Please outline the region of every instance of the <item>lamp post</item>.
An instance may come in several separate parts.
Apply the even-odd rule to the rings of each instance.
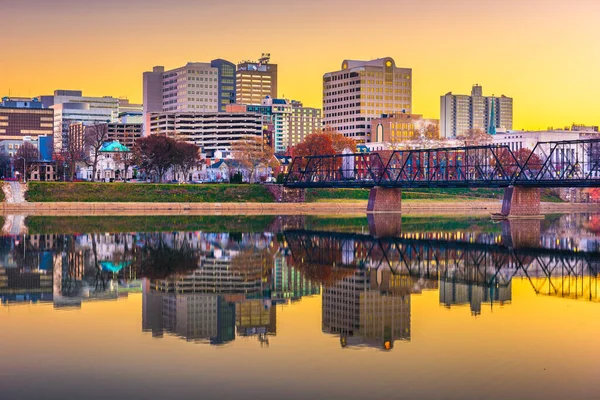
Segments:
[[[17,160],[22,159],[23,161],[24,166],[23,179],[23,183],[24,183],[28,182],[26,180],[26,161],[24,157],[18,157]]]

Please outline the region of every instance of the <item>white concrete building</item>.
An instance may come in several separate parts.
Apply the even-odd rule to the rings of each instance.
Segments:
[[[495,144],[509,146],[511,150],[516,151],[525,148],[532,150],[538,142],[564,141],[579,140],[582,132],[574,131],[555,130],[549,131],[516,131],[511,130],[503,132],[498,132],[493,136],[492,143]]]
[[[215,152],[220,151],[225,158],[231,151],[231,144],[237,141],[254,137],[262,137],[262,124],[261,115],[254,113],[238,113],[216,112],[211,113],[191,112],[182,113],[176,112],[151,113],[149,134],[165,134],[169,136],[178,138],[187,142],[196,144],[200,148],[202,156],[206,158],[214,158]]]
[[[97,167],[95,180],[92,175],[93,171],[92,166],[86,166],[78,169],[77,176],[79,179],[109,182],[117,180],[131,179],[133,174],[132,164],[130,160],[127,171],[125,171],[125,161],[126,157],[130,157],[130,149],[116,141],[105,143],[100,150]]]
[[[108,96],[102,97],[83,96],[82,91],[74,90],[56,90],[52,96],[39,96],[44,107],[48,107],[54,109],[54,119],[53,126],[54,144],[55,150],[65,149],[67,146],[69,125],[75,123],[81,122],[86,126],[96,123],[105,123],[117,120],[119,114],[120,104],[129,106],[129,102],[124,100]]]
[[[345,136],[350,137],[361,143],[368,143],[371,129],[370,121],[375,118],[379,118],[383,114],[412,113],[412,69],[396,67],[394,60],[389,57],[368,61],[344,60],[340,70],[327,73],[323,76],[323,102],[324,124],[332,127]]]
[[[493,97],[483,96],[481,86],[476,84],[472,89],[471,95],[455,95],[450,92],[440,97],[440,137],[445,138],[454,138],[465,133],[471,129],[478,129],[493,134],[497,129],[510,130],[513,126],[513,99],[502,95],[499,97]]]
[[[184,66],[167,71],[161,66],[154,67],[152,71],[143,73],[143,110],[145,127],[150,125],[150,114],[158,112],[214,112],[223,111],[226,105],[235,102],[235,87],[234,64],[221,59],[208,62],[189,62]]]

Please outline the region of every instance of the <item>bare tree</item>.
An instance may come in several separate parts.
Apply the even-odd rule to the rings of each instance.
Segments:
[[[85,140],[85,146],[89,151],[90,159],[88,164],[92,166],[92,180],[94,181],[98,178],[96,177],[98,160],[100,155],[100,150],[104,143],[108,141],[108,123],[96,123],[85,128],[84,142]]]
[[[122,180],[125,181],[127,180],[128,169],[130,168],[133,163],[133,155],[132,151],[127,151],[129,152],[122,151],[124,152],[119,152],[114,155],[114,159],[116,163],[122,163],[124,166],[124,170],[121,175]]]
[[[177,141],[164,135],[151,135],[137,140],[133,150],[133,156],[134,162],[148,174],[155,173],[161,183],[166,172],[175,165]]]
[[[240,165],[249,170],[250,174],[249,178],[250,182],[255,182],[256,178],[255,173],[259,166],[263,165],[267,167],[272,167],[276,166],[277,162],[274,156],[273,149],[264,143],[262,137],[252,137],[237,141],[232,144],[232,153],[234,160],[238,161]]]
[[[175,166],[184,176],[185,181],[185,176],[193,167],[197,165],[199,158],[199,148],[196,144],[180,141],[176,143],[174,159]]]
[[[38,148],[34,145],[28,142],[24,142],[15,154],[14,158],[14,162],[15,168],[23,172],[25,179],[29,176],[35,167],[35,165],[31,163],[34,161],[39,161],[40,155]],[[18,161],[23,160],[22,164]],[[24,168],[23,170],[19,169],[22,167]]]
[[[464,134],[456,136],[458,140],[462,140],[466,146],[477,146],[490,144],[493,141],[492,136],[480,129],[468,129]]]

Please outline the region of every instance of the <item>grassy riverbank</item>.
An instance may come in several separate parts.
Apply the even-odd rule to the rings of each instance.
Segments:
[[[136,202],[161,203],[238,203],[242,202],[257,203],[269,203],[274,201],[274,196],[262,185],[250,184],[212,184],[190,185],[115,183],[67,183],[29,182],[26,200],[30,202],[121,202],[125,203]],[[446,201],[484,200],[503,199],[503,189],[476,189],[437,188],[433,189],[402,189],[402,196],[403,200]],[[306,202],[336,202],[368,200],[369,189],[306,189]],[[542,190],[542,202],[561,202],[559,198],[547,190]]]
[[[177,203],[200,202],[212,203],[219,202],[253,202],[263,203],[275,201],[273,195],[262,185],[209,184],[195,185],[151,184],[117,183],[53,183],[29,182],[26,200],[30,202],[163,202]]]

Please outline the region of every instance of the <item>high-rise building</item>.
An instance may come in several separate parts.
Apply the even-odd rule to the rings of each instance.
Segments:
[[[0,140],[21,140],[25,137],[30,137],[35,138],[41,136],[53,134],[54,109],[42,108],[42,104],[38,99],[20,98],[11,98],[5,97],[0,104]]]
[[[236,75],[236,103],[240,104],[253,105],[261,104],[262,100],[267,96],[274,99],[277,98],[277,64],[270,64],[270,54],[264,52],[258,61],[244,61],[238,64]]]
[[[396,67],[395,62],[392,58],[387,57],[369,61],[343,60],[341,70],[327,73],[323,77],[323,102],[324,124],[331,127],[347,137],[353,138],[360,143],[366,143],[369,139],[371,127],[370,121],[385,114],[412,113],[412,69]]]
[[[292,147],[303,141],[306,136],[319,131],[322,127],[322,117],[321,110],[317,108],[304,107],[302,103],[298,101],[292,101],[292,112],[290,116],[289,131],[287,146]]]
[[[322,123],[321,110],[313,108],[304,107],[302,103],[294,100],[290,101],[286,99],[274,99],[266,96],[262,101],[260,105],[254,105],[242,106],[244,111],[257,113],[262,116],[264,132],[269,132],[267,141],[273,148],[275,153],[284,153],[290,146],[294,146],[302,141],[306,135],[313,133],[321,128]]]
[[[83,96],[82,91],[76,90],[56,90],[53,95],[45,96],[40,96],[43,106],[54,109],[54,125],[53,129],[54,139],[54,145],[56,150],[62,150],[68,148],[68,141],[69,125],[75,123],[81,122],[83,125],[88,126],[97,123],[105,123],[117,120],[119,114],[120,100],[111,96],[97,97]]]
[[[211,61],[212,68],[217,68],[218,72],[218,111],[225,112],[227,105],[236,103],[236,65],[230,62],[222,59],[218,59]]]
[[[225,106],[235,101],[235,67],[233,63],[220,59],[207,63],[190,62],[181,67],[166,71],[163,66],[155,66],[152,71],[143,73],[143,101],[144,123],[149,126],[150,113],[163,112],[212,112],[225,111]]]
[[[271,144],[275,153],[285,152],[287,148],[290,131],[290,118],[292,114],[292,105],[287,99],[276,99],[267,97],[262,100],[261,105],[247,105],[247,111],[257,113],[263,115],[263,126],[268,125],[272,125]]]
[[[456,138],[457,136],[464,135],[467,131],[476,129],[495,135],[496,129],[511,130],[513,125],[513,99],[502,95],[499,97],[489,96],[483,96],[482,86],[475,84],[472,89],[471,95],[455,95],[450,92],[445,95],[441,96],[440,107],[440,137],[445,138]]]

